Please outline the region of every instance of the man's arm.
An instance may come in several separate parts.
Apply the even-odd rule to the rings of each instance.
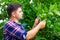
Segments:
[[[40,29],[44,28],[46,23],[45,21],[41,21],[36,27],[27,32],[26,39],[27,40],[32,39],[36,34],[39,30]]]

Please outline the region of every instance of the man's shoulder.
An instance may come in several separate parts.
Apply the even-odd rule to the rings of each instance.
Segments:
[[[4,24],[6,25],[11,26],[15,26],[17,25],[13,22],[9,20]]]

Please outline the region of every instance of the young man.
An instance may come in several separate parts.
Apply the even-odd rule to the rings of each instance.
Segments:
[[[15,4],[10,4],[7,8],[7,12],[10,18],[6,23],[3,29],[4,39],[5,40],[29,40],[33,38],[39,30],[45,27],[46,22],[45,21],[41,21],[38,25],[39,18],[36,18],[34,25],[35,27],[29,31],[27,33],[26,31],[23,26],[23,24],[22,26],[19,22],[20,19],[21,21],[23,14],[22,9],[20,4],[14,3]]]

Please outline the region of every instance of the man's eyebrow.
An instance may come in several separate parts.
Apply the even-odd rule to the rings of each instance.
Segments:
[[[23,11],[18,11],[21,12]]]

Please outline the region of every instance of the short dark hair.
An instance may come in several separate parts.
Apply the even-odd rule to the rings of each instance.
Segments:
[[[16,10],[20,7],[21,7],[21,4],[15,3],[11,4],[9,4],[7,8],[7,12],[10,18],[12,12]]]

